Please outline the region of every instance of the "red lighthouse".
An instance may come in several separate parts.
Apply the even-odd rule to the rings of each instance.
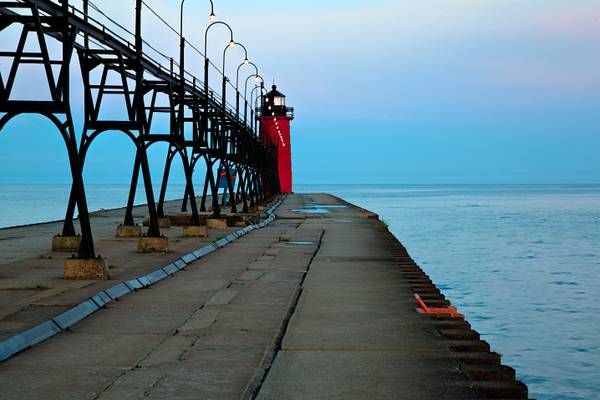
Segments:
[[[261,112],[259,117],[261,138],[265,143],[268,142],[275,144],[277,148],[278,171],[280,183],[280,189],[282,193],[292,193],[292,176],[291,153],[290,130],[290,123],[294,116],[294,110],[290,107],[286,107],[285,95],[278,91],[276,85],[272,85],[272,90],[262,97]]]

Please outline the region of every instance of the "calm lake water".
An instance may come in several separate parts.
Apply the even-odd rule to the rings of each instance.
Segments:
[[[390,186],[358,185],[296,185],[297,192],[329,192],[380,214],[413,257],[497,352],[502,353],[504,363],[515,367],[519,378],[528,384],[531,397],[543,400],[600,398],[600,303],[593,297],[600,294],[600,186]],[[0,226],[11,226],[63,218],[69,188],[65,185],[0,185]],[[90,209],[121,207],[126,203],[128,185],[90,185],[87,191]],[[183,185],[171,185],[167,198],[181,198]],[[139,191],[136,203],[145,203],[143,192]]]
[[[306,192],[325,191],[378,213],[389,225],[391,230],[450,300],[503,358],[503,362],[515,368],[519,378],[529,385],[530,397],[542,400],[600,399],[600,303],[596,298],[600,293],[600,186],[401,186],[299,185],[294,189]]]
[[[14,184],[0,184],[0,227],[22,225],[64,219],[70,191],[70,185],[58,184],[42,184],[36,185]],[[108,209],[126,206],[129,190],[129,184],[86,184],[86,195],[88,202],[88,207],[90,211],[102,208]],[[185,185],[181,184],[169,184],[165,199],[179,199],[183,197]],[[135,202],[137,204],[146,204],[145,192],[142,186],[138,185]],[[157,202],[159,193],[155,192],[155,198]]]

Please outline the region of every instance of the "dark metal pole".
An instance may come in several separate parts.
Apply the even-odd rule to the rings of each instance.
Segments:
[[[233,213],[237,213],[237,207],[234,189],[233,184],[231,177],[231,173],[230,164],[226,162],[225,167],[227,183],[227,188],[223,190],[226,194],[228,188],[229,192],[231,205],[231,212]]]
[[[208,160],[207,162],[207,171],[205,175],[203,191],[201,202],[201,211],[206,211],[206,200],[208,192],[209,177],[208,164]]]
[[[238,90],[236,90],[236,120],[240,121],[239,120],[239,111],[240,94]]]
[[[165,163],[163,175],[157,208],[157,213],[158,217],[164,217],[164,204],[168,182],[168,179],[173,158],[175,154],[170,145]]]
[[[213,217],[220,218],[220,208],[218,198],[218,190],[217,185],[214,174],[213,169],[214,162],[207,162],[207,166],[208,170],[207,173],[209,178],[209,182],[211,190],[211,196],[213,211]],[[218,170],[217,176],[219,172]]]
[[[226,107],[226,91],[227,79],[224,74],[222,82],[222,116],[223,120],[225,119]]]
[[[95,258],[95,254],[83,179],[82,174],[82,166],[79,157],[72,118],[70,112],[70,101],[69,62],[72,50],[72,46],[71,33],[69,25],[69,7],[68,0],[63,0],[62,4],[63,20],[63,25],[62,58],[63,64],[61,70],[61,80],[63,87],[62,94],[66,112],[67,119],[63,126],[69,139],[68,150],[70,161],[70,165],[74,188],[77,193],[77,204],[82,238],[77,257],[82,259]]]
[[[201,129],[203,130],[202,134],[208,139],[208,129],[209,107],[209,88],[208,84],[209,76],[209,59],[205,56],[204,63],[204,94],[205,98],[204,107],[204,115],[202,119]]]
[[[260,87],[259,92],[260,90],[259,97],[260,98],[262,99],[263,95],[263,94],[265,91],[264,85],[264,81],[262,80],[261,79]],[[259,137],[258,132],[258,117],[255,122],[255,132]],[[260,102],[262,108],[263,102],[262,100]]]
[[[182,9],[181,15],[180,38],[180,85],[179,104],[177,129],[178,139],[181,143],[185,144],[185,56],[185,39],[183,36],[183,4],[185,0],[182,0],[181,5]],[[190,203],[192,210],[192,221],[195,226],[200,224],[197,207],[192,178],[193,169],[191,169],[187,157],[187,152],[182,153],[182,160],[186,182],[186,193],[185,204],[189,196]],[[161,188],[162,201],[161,206],[164,201],[164,196],[166,192],[166,184],[168,180],[168,172],[163,180],[164,188]]]
[[[129,226],[134,226],[135,224],[133,217],[133,209],[137,187],[138,177],[139,177],[140,163],[139,150],[137,150],[136,154],[130,187],[124,221],[124,225]]]
[[[84,21],[86,22],[88,21],[89,1],[90,0],[83,0],[83,5]],[[84,46],[87,50],[89,47],[89,37],[87,33],[85,33],[84,36]]]
[[[136,0],[135,42],[136,50],[136,89],[135,93],[136,103],[136,114],[139,132],[138,145],[139,160],[145,188],[149,218],[149,225],[147,235],[155,237],[160,236],[160,232],[158,224],[158,218],[147,157],[145,141],[146,137],[145,112],[143,94],[143,79],[144,69],[142,65],[143,49],[143,42],[141,30],[142,28],[142,0]]]

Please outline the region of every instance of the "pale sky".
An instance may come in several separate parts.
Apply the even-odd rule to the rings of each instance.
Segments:
[[[291,129],[295,183],[600,183],[600,3],[596,0],[477,0],[327,1],[275,1],[215,0],[216,16],[232,25],[236,41],[243,42],[269,86],[274,79],[297,113]],[[0,168],[15,172],[0,174],[0,182],[37,181],[68,182],[65,156],[60,137],[40,118],[24,117],[12,123],[0,136]],[[121,171],[132,168],[133,147],[116,134],[101,139],[93,148],[86,166],[86,181],[109,183],[125,182],[129,178]],[[209,1],[187,0],[184,35],[201,49],[209,12]],[[144,31],[147,39],[167,54],[177,57],[177,35],[163,28],[151,14],[145,13]],[[133,26],[133,0],[98,0],[94,1],[123,25]],[[179,0],[145,0],[174,26],[178,26]],[[214,30],[209,37],[209,57],[220,67],[222,51],[228,39],[223,31]],[[235,81],[235,70],[243,55],[235,49],[229,53],[226,73]],[[156,149],[151,155],[157,181],[166,148]],[[187,51],[188,66],[201,77],[201,56]],[[21,82],[23,92],[38,90],[31,78]],[[210,85],[219,88],[217,79]]]

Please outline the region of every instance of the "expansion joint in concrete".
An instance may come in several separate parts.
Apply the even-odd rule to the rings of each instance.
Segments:
[[[256,400],[263,385],[266,380],[273,365],[278,355],[282,348],[282,343],[288,329],[291,320],[296,310],[303,292],[303,288],[304,282],[310,270],[312,264],[320,249],[325,232],[323,229],[320,236],[315,249],[300,280],[298,289],[295,294],[292,300],[288,311],[282,322],[279,332],[276,339],[276,343],[274,349],[258,382],[252,392],[242,397],[244,399],[249,399]]]
[[[112,387],[128,374],[137,369],[144,368],[148,368],[143,366],[143,362],[149,358],[163,343],[173,336],[174,336],[178,333],[175,330],[172,335],[166,336],[160,341],[155,345],[138,360],[133,367],[124,370],[117,376],[108,384],[104,387],[104,389],[91,399],[96,400],[101,400],[103,395],[109,391]],[[144,397],[146,397],[150,394],[152,390],[165,376],[160,376],[157,380],[152,383],[144,392]]]

